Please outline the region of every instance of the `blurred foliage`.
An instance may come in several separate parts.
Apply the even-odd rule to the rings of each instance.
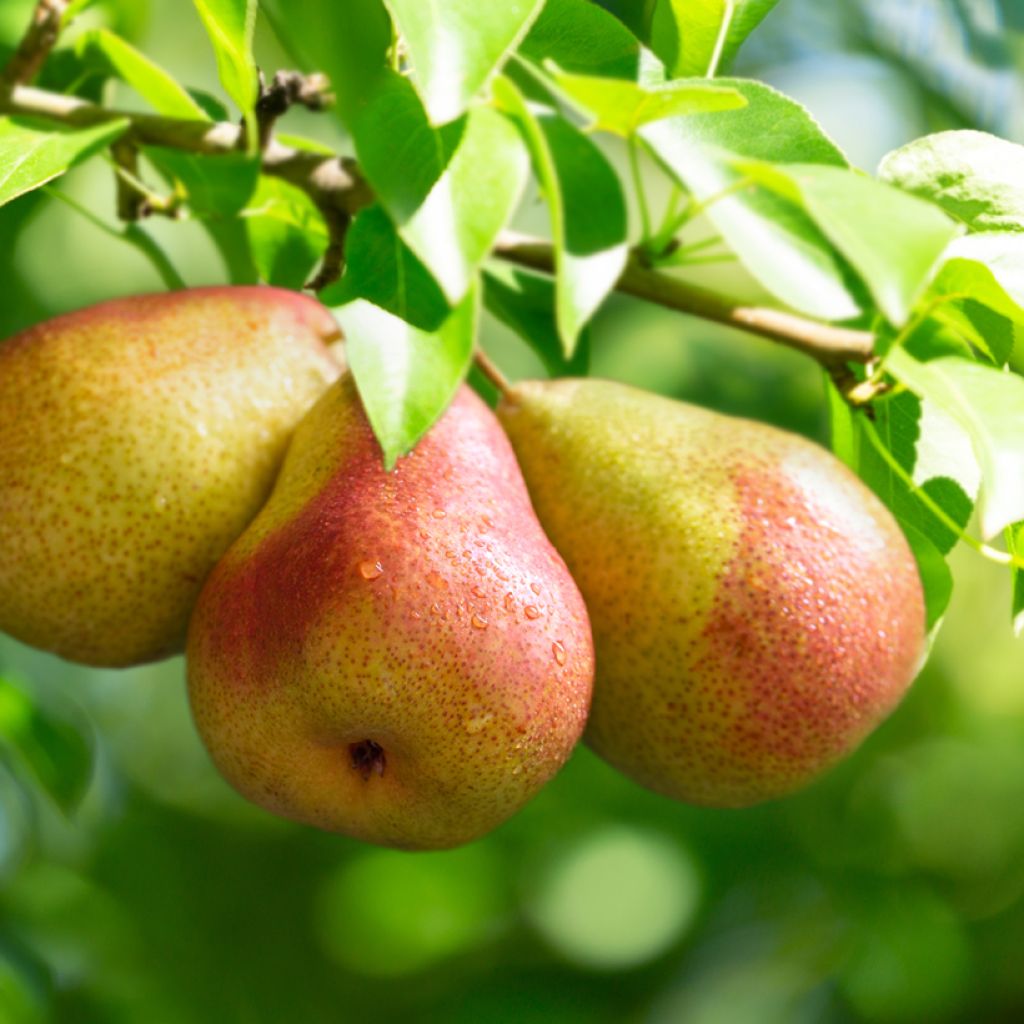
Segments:
[[[960,583],[933,658],[902,707],[862,750],[807,793],[745,812],[708,811],[675,804],[639,789],[582,748],[560,776],[523,812],[484,841],[452,853],[406,856],[280,822],[240,801],[213,773],[189,720],[180,660],[124,673],[78,669],[0,637],[0,1021],[4,1024],[205,1024],[352,1021],[493,1024],[650,1021],[659,1024],[826,1024],[1020,1020],[1024,1012],[1024,742],[1024,646],[1007,635],[1005,580],[977,558],[958,555]],[[782,1],[753,38],[736,71],[764,77],[804,100],[860,164],[872,167],[886,150],[937,126],[978,125],[1021,137],[1019,125],[994,123],[988,81],[1019,91],[1020,38],[986,29],[985,12],[1016,12],[1015,4]],[[807,360],[774,345],[616,298],[590,330],[592,371],[822,437],[826,416],[820,374]],[[141,255],[66,206],[31,195],[0,209],[1,333],[99,299],[161,287],[160,279]],[[154,59],[213,92],[219,87],[198,19],[175,4],[99,0],[87,12],[93,26],[114,26]],[[217,246],[198,224],[148,226],[190,285],[227,277]],[[111,186],[103,166],[73,170],[60,186],[91,209],[109,210]],[[488,341],[513,376],[543,372],[535,356],[493,319]],[[29,13],[29,0],[0,4],[0,48],[12,45]],[[267,69],[288,63],[265,24],[258,27],[257,54]],[[925,46],[929,24],[950,46]]]

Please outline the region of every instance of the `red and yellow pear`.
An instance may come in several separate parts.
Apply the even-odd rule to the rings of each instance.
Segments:
[[[593,654],[588,618],[578,590],[536,519],[512,451],[493,413],[466,387],[411,453],[388,473],[350,375],[331,388],[298,427],[270,501],[210,576],[192,618],[187,651],[190,696],[197,728],[224,778],[250,800],[284,817],[380,844],[410,849],[453,847],[488,832],[523,805],[562,766],[583,730],[591,694]]]
[[[917,672],[926,640],[922,590],[914,558],[895,520],[872,492],[829,452],[804,439],[760,423],[728,417],[604,380],[521,383],[506,396],[498,412],[518,455],[537,513],[581,589],[590,614],[596,649],[595,692],[586,740],[604,759],[652,790],[696,804],[738,807],[785,795],[809,783],[855,748],[894,708]]]
[[[206,575],[266,500],[295,424],[341,370],[325,346],[340,335],[329,313],[312,299],[274,288],[220,287],[117,299],[41,323],[0,344],[0,629],[31,645],[92,665],[126,666],[180,652],[190,613]]]

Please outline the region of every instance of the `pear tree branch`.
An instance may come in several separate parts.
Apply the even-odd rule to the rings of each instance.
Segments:
[[[38,0],[31,22],[16,51],[0,74],[0,80],[7,85],[29,83],[35,78],[58,39],[69,0]]]
[[[55,43],[68,0],[39,0],[30,26],[14,57],[0,74],[0,113],[38,117],[76,129],[125,119],[130,127],[117,143],[116,155],[129,185],[134,174],[134,153],[142,146],[156,146],[212,156],[236,152],[245,146],[244,128],[230,123],[183,119],[115,110],[78,98],[28,86]],[[318,108],[326,101],[327,83],[323,77],[280,73],[263,92],[260,122],[262,171],[302,189],[320,209],[330,228],[331,241],[320,272],[310,285],[315,291],[340,275],[345,231],[353,215],[373,202],[373,193],[353,159],[307,151],[283,144],[272,135],[274,122],[292,103]],[[870,363],[875,349],[872,333],[839,328],[775,309],[740,305],[646,266],[633,256],[617,283],[616,290],[680,312],[734,327],[770,339],[813,357],[838,380],[850,375],[848,363]],[[548,274],[555,272],[555,254],[551,243],[509,234],[501,236],[492,255],[507,262]],[[124,210],[138,216],[143,210],[140,197],[125,186],[121,197]]]

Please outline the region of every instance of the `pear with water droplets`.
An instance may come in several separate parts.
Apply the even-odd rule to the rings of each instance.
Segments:
[[[566,380],[515,386],[498,411],[515,448],[539,517],[579,585],[591,616],[596,652],[594,701],[586,738],[595,751],[641,784],[677,799],[713,806],[746,806],[798,790],[851,751],[895,708],[924,656],[925,624],[922,591],[915,561],[897,524],[882,503],[838,460],[814,443],[763,424],[729,417],[602,380]]]
[[[189,688],[195,722],[211,756],[225,778],[248,799],[282,816],[380,844],[410,849],[445,848],[473,839],[500,824],[534,794],[564,763],[583,730],[592,686],[593,650],[586,610],[575,584],[536,519],[512,451],[493,413],[465,387],[412,453],[387,473],[351,377],[346,375],[324,395],[297,430],[273,494],[264,509],[212,573],[192,618],[187,651]]]
[[[332,317],[314,300],[275,288],[201,289],[119,299],[43,322],[0,344],[0,629],[27,643],[91,665],[122,666],[153,660],[181,650],[191,609],[206,575],[259,509],[268,494],[294,425],[341,371],[325,345],[340,336]]]

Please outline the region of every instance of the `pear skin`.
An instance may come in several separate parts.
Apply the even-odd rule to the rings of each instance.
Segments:
[[[517,454],[540,520],[570,568],[590,612],[596,651],[595,693],[586,739],[597,753],[632,778],[659,793],[695,804],[738,808],[788,794],[807,784],[853,750],[894,708],[919,669],[926,639],[922,588],[914,559],[895,520],[873,493],[830,453],[807,440],[763,424],[725,416],[602,380],[562,380],[518,384],[498,409]]]
[[[278,482],[265,508],[212,573],[192,617],[187,652],[190,698],[197,727],[220,773],[244,796],[278,815],[378,844],[408,849],[448,848],[485,834],[521,807],[563,764],[583,731],[592,688],[593,648],[585,606],[571,577],[536,519],[512,451],[493,413],[467,388],[461,389],[444,415],[410,453],[388,474],[351,378],[347,374],[326,393],[297,429]]]
[[[41,323],[0,344],[0,629],[24,642],[92,666],[124,666],[157,659],[181,651],[190,613],[208,572],[266,500],[295,424],[341,371],[324,345],[340,334],[332,318],[320,304],[294,293],[272,288],[222,286],[113,300]]]

